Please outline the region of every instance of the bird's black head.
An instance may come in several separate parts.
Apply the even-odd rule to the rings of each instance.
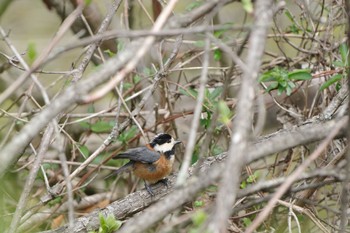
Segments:
[[[157,151],[165,153],[165,152],[172,151],[175,145],[176,145],[182,142],[181,141],[177,141],[170,135],[165,133],[161,133],[157,135],[156,135],[154,139],[150,142],[150,145]]]

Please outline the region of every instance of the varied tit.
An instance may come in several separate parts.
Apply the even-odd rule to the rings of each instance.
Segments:
[[[152,183],[162,182],[167,185],[167,181],[166,177],[171,173],[175,157],[175,146],[182,141],[177,141],[171,136],[168,134],[162,133],[157,135],[156,135],[154,139],[148,144],[142,147],[133,148],[128,150],[113,157],[115,159],[129,159],[130,161],[110,175],[105,178],[107,178],[125,171],[133,171],[136,176],[144,180],[145,187],[149,194],[153,196],[154,194],[151,188],[148,183],[154,184]]]

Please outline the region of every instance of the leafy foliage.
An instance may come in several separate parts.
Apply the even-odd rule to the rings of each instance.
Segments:
[[[126,143],[135,136],[138,130],[136,126],[132,126],[131,128],[123,132],[119,135],[118,140],[124,144],[128,144]]]
[[[273,90],[277,90],[278,95],[281,95],[282,93],[286,93],[286,95],[290,96],[295,86],[296,88],[295,81],[303,81],[312,79],[312,74],[311,76],[310,70],[305,69],[297,70],[290,72],[285,69],[281,67],[276,67],[271,70],[268,71],[261,75],[260,79],[259,77],[259,82],[269,82],[268,86],[266,90],[268,92],[269,92]]]
[[[37,53],[36,44],[34,43],[29,43],[28,45],[27,52],[27,56],[30,64],[32,64],[34,62],[37,57]]]
[[[121,221],[115,219],[114,215],[110,214],[106,217],[101,213],[99,215],[100,226],[98,232],[99,233],[112,233],[116,231],[121,227],[122,223]],[[88,233],[96,233],[95,231],[91,231]]]
[[[342,78],[346,78],[349,71],[350,64],[349,57],[349,51],[348,47],[346,43],[342,43],[339,47],[339,50],[340,58],[333,62],[333,65],[336,67],[341,68],[345,71],[341,74],[335,74],[330,77],[326,82],[321,85],[320,90],[323,90],[329,87],[334,84],[337,84],[337,90],[341,89],[340,88],[340,80],[341,82]]]

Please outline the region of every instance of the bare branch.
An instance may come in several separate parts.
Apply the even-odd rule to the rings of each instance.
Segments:
[[[115,57],[110,59],[104,64],[102,68],[86,78],[69,87],[49,105],[45,109],[32,119],[29,123],[24,126],[18,135],[9,143],[4,147],[2,152],[0,155],[0,161],[3,161],[0,165],[0,177],[2,177],[7,170],[12,165],[21,157],[21,153],[25,147],[31,141],[33,137],[39,133],[42,128],[46,126],[48,122],[69,107],[76,103],[82,103],[83,101],[82,97],[86,97],[89,92],[106,81],[118,71],[125,66],[128,61],[132,59],[144,42],[143,38],[132,42],[121,52]],[[209,1],[201,7],[187,14],[195,19],[213,9],[216,5],[218,1]],[[183,16],[179,18],[174,17],[169,22],[169,27],[177,26],[181,25],[184,26],[189,23],[188,18],[183,22]],[[25,73],[23,77],[27,77],[30,73]]]
[[[215,208],[208,222],[208,228],[210,232],[221,232],[225,231],[228,217],[230,216],[232,206],[235,201],[237,192],[239,185],[241,169],[246,164],[246,151],[248,150],[250,142],[251,128],[253,124],[253,115],[254,111],[253,107],[258,75],[265,44],[268,28],[272,19],[273,1],[267,1],[261,0],[256,2],[255,17],[254,28],[251,33],[248,46],[249,48],[246,64],[246,68],[243,73],[241,88],[238,98],[237,109],[237,113],[233,123],[233,134],[231,138],[231,143],[225,168],[223,169],[222,178],[217,196]]]
[[[185,203],[194,199],[197,193],[216,181],[222,173],[222,170],[226,163],[226,159],[227,153],[214,157],[210,157],[201,165],[199,174],[188,179],[185,186],[174,188],[174,184],[176,180],[176,175],[169,177],[170,185],[168,189],[161,184],[152,187],[156,195],[152,199],[145,189],[128,195],[123,199],[115,202],[105,209],[100,211],[96,211],[84,217],[77,219],[73,231],[66,226],[46,233],[84,232],[87,230],[95,230],[99,225],[98,214],[101,213],[105,215],[113,214],[119,219],[126,217],[145,209],[142,213],[128,220],[119,231],[122,232],[143,232],[154,224]],[[325,122],[315,122],[298,127],[292,130],[283,130],[266,136],[259,139],[254,146],[247,151],[247,163],[251,163],[258,158],[262,158],[274,153],[288,149],[299,145],[306,144],[320,140],[328,136],[328,132],[336,126],[342,126],[342,130],[337,132],[337,137],[342,137],[345,133],[345,128],[343,124],[339,124],[339,120],[332,120]],[[265,183],[259,183],[245,190],[239,191],[238,197],[242,197],[253,193],[268,187],[274,187],[285,182],[285,179],[279,179],[275,181],[269,181]],[[314,174],[300,176],[298,179],[307,179],[313,176],[317,176],[328,175],[333,176],[335,172],[323,173],[319,171]],[[190,168],[189,173],[191,175],[195,166]],[[267,145],[261,150],[257,150],[262,145]],[[343,123],[348,118],[342,118]],[[151,204],[154,205],[144,209]],[[302,140],[298,140],[301,136]],[[281,146],[276,147],[277,144]]]
[[[339,130],[347,125],[347,119],[345,118],[337,124],[337,125],[322,142],[314,152],[308,157],[306,161],[299,166],[287,179],[279,188],[275,193],[268,203],[264,208],[262,212],[260,212],[250,226],[246,229],[245,233],[252,233],[261,224],[271,211],[275,205],[282,196],[289,188],[292,184],[300,175],[311,163],[314,160],[324,151],[333,138],[338,134]]]

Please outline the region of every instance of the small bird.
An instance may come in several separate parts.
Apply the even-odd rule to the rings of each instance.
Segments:
[[[161,133],[156,135],[152,141],[148,144],[142,147],[133,148],[119,154],[112,158],[115,159],[127,159],[131,160],[128,163],[121,167],[113,173],[106,177],[107,178],[113,175],[121,174],[119,173],[130,170],[138,177],[144,180],[144,184],[146,189],[151,196],[155,195],[154,194],[152,189],[148,183],[153,184],[159,182],[165,183],[167,185],[167,181],[166,177],[171,173],[173,165],[175,158],[175,146],[181,142],[174,139],[171,135],[165,133]]]

